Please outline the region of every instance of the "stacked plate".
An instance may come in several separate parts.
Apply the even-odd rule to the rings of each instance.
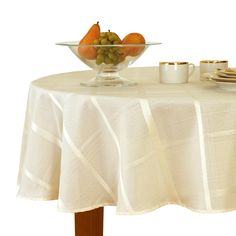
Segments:
[[[227,69],[216,72],[214,77],[212,78],[211,79],[215,81],[218,86],[223,89],[231,91],[236,91],[236,68],[227,68]]]

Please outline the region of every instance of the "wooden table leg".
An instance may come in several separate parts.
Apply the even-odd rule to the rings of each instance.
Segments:
[[[75,236],[103,236],[103,221],[104,209],[105,208],[101,207],[90,211],[75,213]]]

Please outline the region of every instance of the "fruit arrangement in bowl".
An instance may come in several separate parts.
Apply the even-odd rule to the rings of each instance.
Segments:
[[[153,42],[146,42],[144,36],[139,33],[128,33],[122,40],[116,33],[109,30],[106,32],[101,32],[99,22],[91,26],[85,36],[79,41],[58,43],[57,45],[68,46],[75,55],[83,62],[91,68],[97,71],[96,77],[91,79],[87,81],[81,82],[81,86],[90,86],[94,87],[105,86],[132,86],[136,85],[136,83],[120,76],[119,72],[130,65],[138,59],[144,52],[148,47],[152,45],[157,45],[161,43]]]

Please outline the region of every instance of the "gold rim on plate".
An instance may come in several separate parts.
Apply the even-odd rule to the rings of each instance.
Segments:
[[[218,82],[225,82],[236,83],[236,77],[235,79],[231,78],[219,77],[215,77],[211,78],[211,79]]]

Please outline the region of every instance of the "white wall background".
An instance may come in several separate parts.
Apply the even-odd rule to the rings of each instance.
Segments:
[[[103,30],[111,29],[116,32],[122,37],[133,30],[142,33],[148,41],[161,41],[163,45],[150,48],[133,66],[156,66],[159,61],[170,60],[180,60],[189,61],[197,64],[202,59],[228,59],[230,66],[236,66],[236,38],[235,29],[236,17],[234,4],[235,0],[204,0],[171,0],[119,1],[106,0],[88,1],[64,0],[1,0],[0,5],[0,97],[0,128],[1,132],[0,161],[0,235],[49,236],[72,236],[74,232],[73,214],[59,213],[56,207],[56,202],[35,202],[16,199],[15,195],[17,191],[16,182],[19,161],[21,140],[28,89],[30,81],[49,74],[78,70],[87,69],[69,50],[55,45],[56,42],[71,40],[79,40],[91,25],[99,20]],[[116,216],[114,207],[107,207],[105,214],[105,236],[132,235],[159,235],[164,236],[179,235],[183,236],[212,235],[218,236],[222,235],[235,236],[236,232],[235,224],[236,212],[231,212],[222,214],[204,214],[196,213],[178,206],[171,205],[141,216]]]

